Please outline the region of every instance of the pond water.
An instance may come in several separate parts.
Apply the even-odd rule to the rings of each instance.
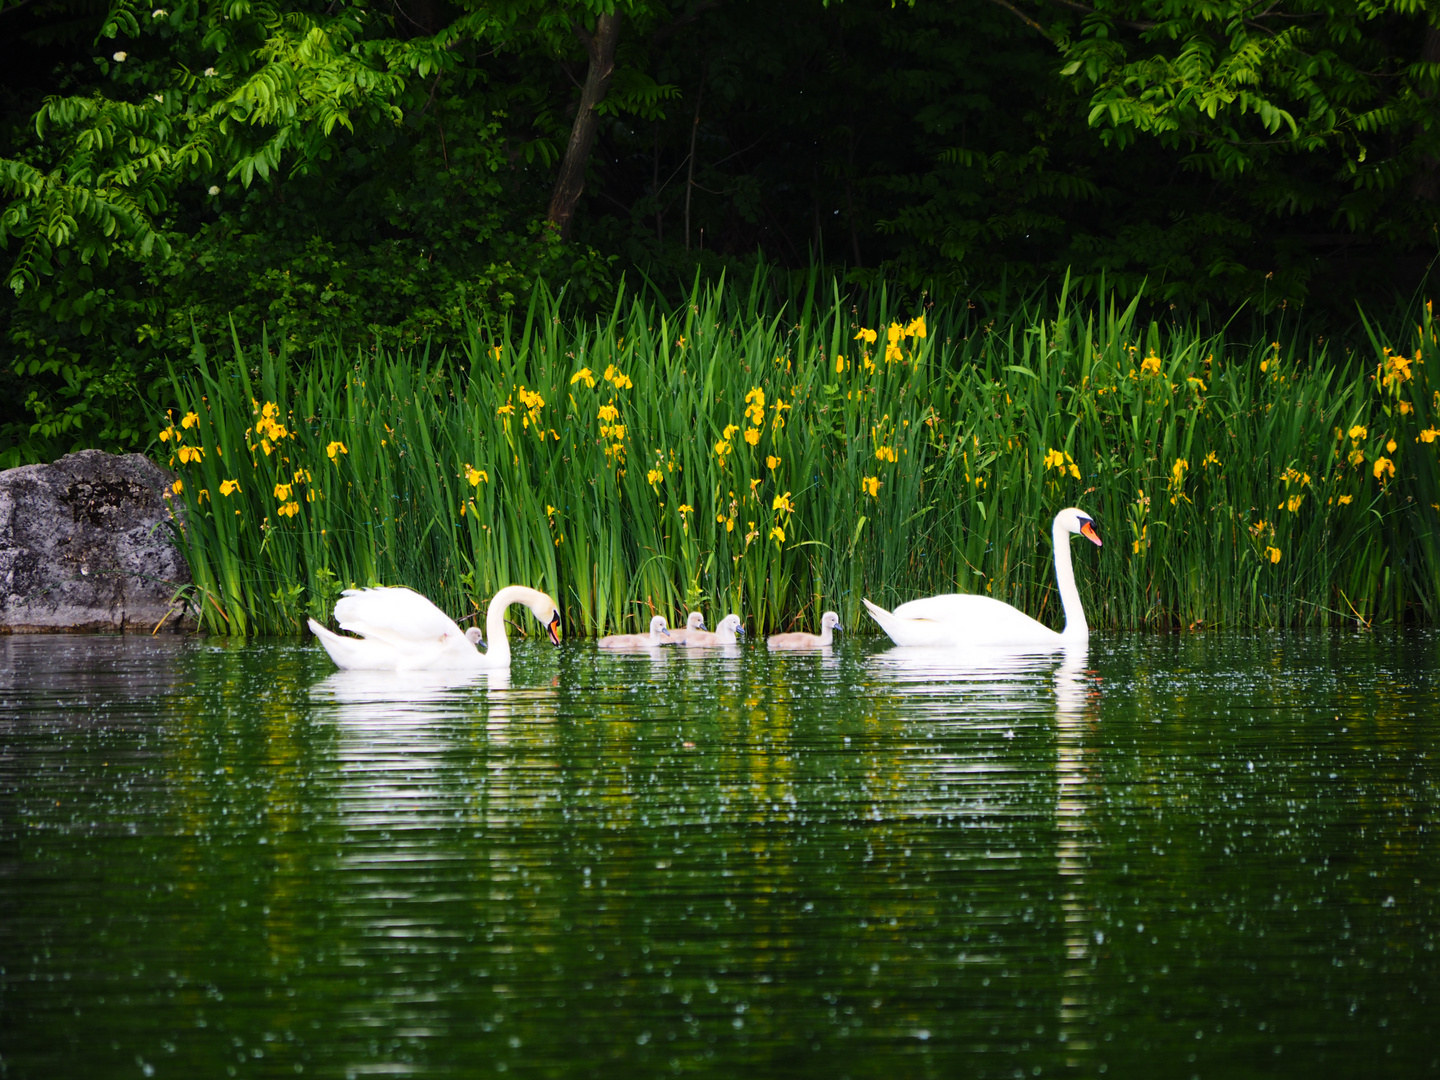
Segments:
[[[873,639],[848,638],[830,655],[602,654],[587,643],[520,644],[509,677],[339,676],[314,644],[14,636],[0,643],[0,1076],[643,1077],[1419,1076],[1440,1073],[1440,813],[1440,634],[1102,636],[1083,655],[1007,662],[894,652]]]

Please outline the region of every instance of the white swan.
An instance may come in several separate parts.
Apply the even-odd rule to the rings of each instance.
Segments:
[[[821,617],[821,633],[817,635],[800,632],[775,634],[767,638],[767,647],[772,650],[801,650],[832,647],[833,639],[833,630],[843,630],[837,612],[827,611]]]
[[[862,601],[874,619],[898,646],[984,647],[1051,651],[1088,640],[1089,629],[1075,582],[1069,543],[1070,534],[1081,534],[1098,547],[1102,542],[1089,515],[1073,506],[1057,513],[1052,526],[1055,571],[1066,622],[1064,631],[1058,633],[1010,605],[984,595],[948,594],[914,600],[898,606],[892,614],[867,600]]]
[[[603,637],[596,642],[598,648],[611,649],[628,649],[657,647],[668,643],[670,635],[665,618],[659,614],[651,618],[649,634],[620,634]]]
[[[687,648],[725,646],[732,646],[736,644],[736,634],[744,635],[745,631],[737,614],[730,614],[725,617],[712,633],[700,629],[688,633],[684,644]]]
[[[335,605],[334,618],[342,628],[362,636],[358,638],[335,634],[311,618],[308,624],[339,668],[346,669],[385,670],[490,670],[510,668],[511,654],[503,616],[509,605],[522,602],[545,627],[552,643],[559,645],[560,614],[553,600],[545,593],[522,586],[510,586],[500,590],[489,603],[486,619],[487,652],[477,651],[481,633],[475,628],[465,631],[423,595],[402,586],[347,590]]]
[[[705,631],[704,616],[699,612],[692,612],[688,615],[685,627],[672,629],[669,638],[664,644],[684,644],[691,632],[696,630]]]

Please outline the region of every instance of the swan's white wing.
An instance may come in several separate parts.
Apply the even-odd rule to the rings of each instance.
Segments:
[[[336,634],[310,618],[309,626],[338,667],[349,670],[396,670],[405,655],[384,643]]]
[[[429,652],[450,642],[461,641],[473,650],[458,625],[421,594],[404,587],[386,587],[360,590],[348,590],[335,605],[335,620],[341,628],[387,644],[406,653]]]
[[[1012,606],[989,597],[966,594],[948,594],[911,601],[900,605],[892,614],[864,600],[867,610],[897,645],[932,647],[1055,647],[1062,641],[1060,635]]]
[[[945,594],[913,600],[900,605],[892,611],[896,617],[904,619],[923,619],[957,626],[974,627],[977,637],[1007,636],[1017,632],[1054,634],[1049,628],[1011,605],[985,595],[969,594]]]

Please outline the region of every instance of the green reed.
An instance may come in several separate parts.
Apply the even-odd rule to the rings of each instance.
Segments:
[[[849,627],[863,627],[862,595],[885,605],[943,591],[988,592],[1058,626],[1047,524],[1057,509],[1075,504],[1094,514],[1107,546],[1076,545],[1078,579],[1095,627],[1276,626],[1435,620],[1440,608],[1439,380],[1429,380],[1421,352],[1436,348],[1430,311],[1389,339],[1372,327],[1372,355],[1341,358],[1283,343],[1239,344],[1178,326],[1139,323],[1131,306],[1027,308],[978,324],[966,309],[902,310],[881,292],[860,303],[812,289],[779,306],[759,277],[749,289],[701,286],[678,308],[623,292],[603,318],[566,318],[561,298],[540,291],[523,316],[477,327],[457,349],[402,356],[379,350],[323,353],[299,364],[263,346],[174,375],[175,407],[161,445],[183,482],[183,546],[194,574],[197,611],[209,631],[238,635],[298,631],[307,613],[325,619],[341,587],[405,583],[462,617],[510,582],[544,588],[559,600],[570,633],[641,628],[652,613],[740,612],[752,632],[815,624],[832,607]]]

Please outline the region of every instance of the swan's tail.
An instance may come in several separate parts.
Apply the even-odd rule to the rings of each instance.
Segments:
[[[904,620],[899,619],[890,612],[874,604],[867,599],[862,598],[862,602],[869,613],[874,620],[896,644],[907,644],[902,638],[906,637],[901,625]]]
[[[950,631],[942,625],[928,619],[903,618],[874,604],[867,599],[862,598],[862,602],[871,616],[897,646],[935,647],[952,644]]]

